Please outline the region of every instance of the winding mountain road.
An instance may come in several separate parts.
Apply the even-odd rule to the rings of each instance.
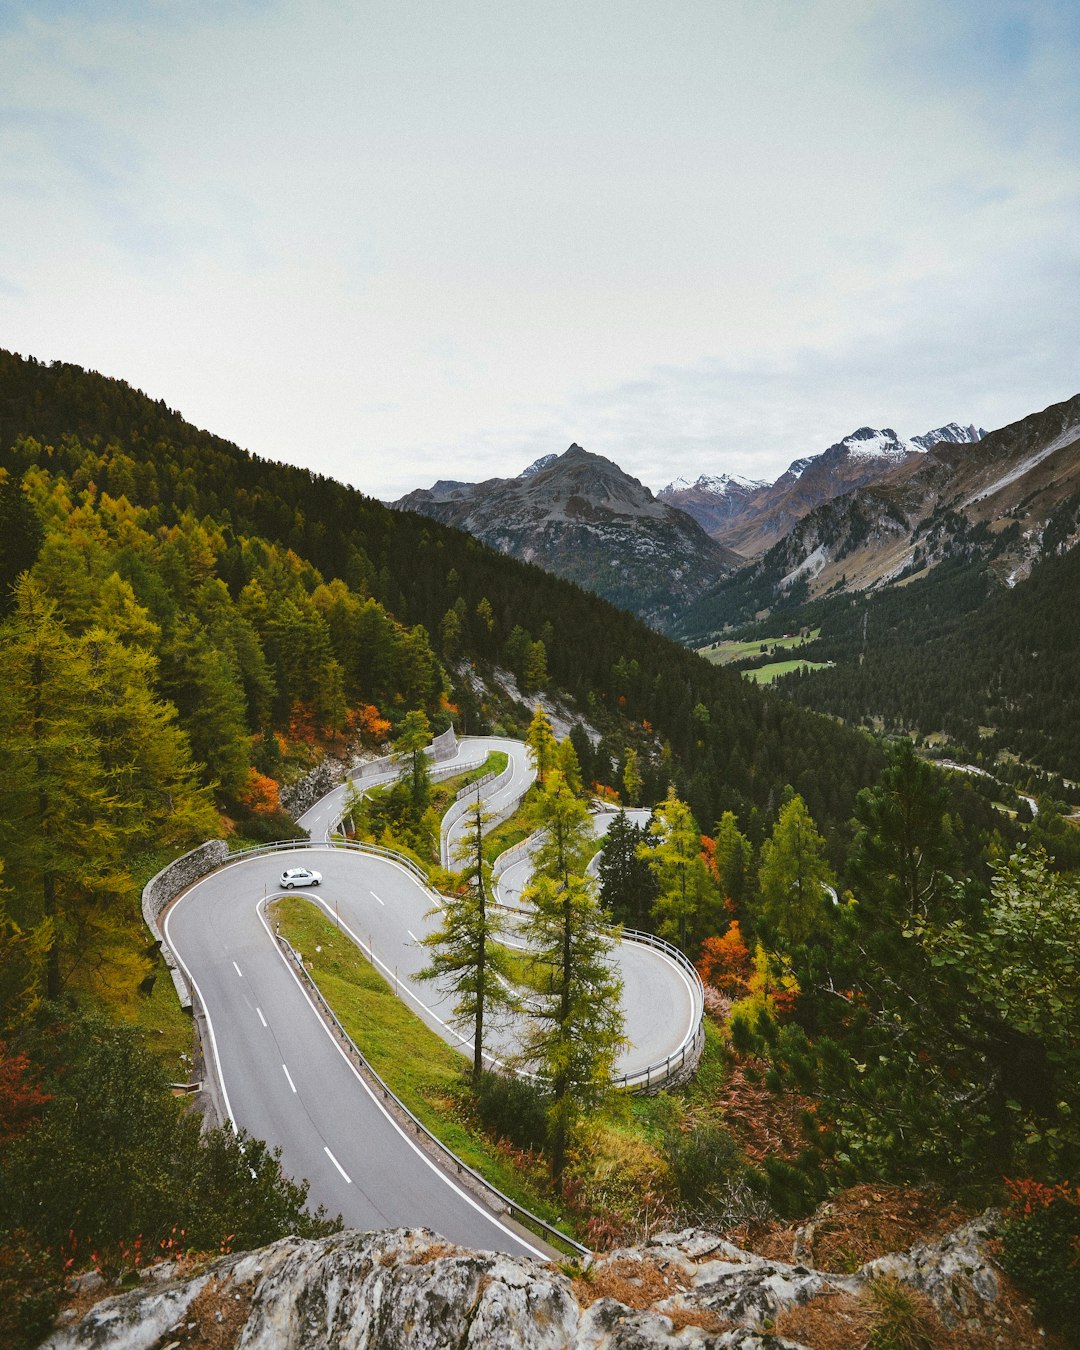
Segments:
[[[166,939],[196,991],[208,1022],[225,1108],[235,1124],[281,1148],[284,1171],[310,1182],[310,1199],[360,1229],[426,1225],[454,1241],[476,1248],[536,1254],[542,1244],[494,1213],[455,1182],[397,1125],[327,1030],[270,931],[265,905],[278,895],[281,870],[304,863],[323,874],[323,885],[304,894],[344,928],[428,1025],[454,1045],[465,1040],[449,1026],[449,998],[415,978],[428,957],[418,940],[438,924],[432,893],[401,863],[322,842],[339,815],[345,789],[338,789],[301,818],[314,843],[230,862],[189,887],[167,911],[163,926]],[[665,952],[636,942],[621,942],[616,949],[623,979],[628,1045],[618,1069],[631,1075],[659,1062],[694,1034],[702,1011],[691,975]],[[459,744],[456,764],[482,762],[492,748],[511,755],[511,770],[486,808],[505,806],[528,787],[532,774],[520,742],[474,737]]]

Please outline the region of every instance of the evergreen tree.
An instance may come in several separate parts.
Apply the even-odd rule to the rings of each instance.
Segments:
[[[538,703],[526,734],[526,742],[539,784],[544,784],[551,769],[555,767],[558,745],[548,716],[542,706]]]
[[[570,731],[569,738],[574,748],[585,787],[590,788],[595,779],[593,760],[593,749],[588,734],[581,722],[575,722]]]
[[[397,755],[407,762],[410,798],[414,824],[418,824],[430,800],[431,792],[430,766],[425,751],[431,740],[431,728],[426,715],[422,710],[414,709],[406,714],[394,743],[394,748]]]
[[[805,942],[823,926],[829,897],[826,887],[832,885],[833,877],[824,855],[825,841],[818,832],[802,798],[796,793],[781,810],[771,836],[762,846],[759,870],[759,917],[788,947]]]
[[[233,802],[245,790],[251,765],[252,745],[242,684],[228,652],[216,647],[203,627],[194,618],[184,617],[178,621],[175,632],[164,648],[161,669],[161,686],[179,712],[181,722],[189,736],[194,757],[205,766],[208,774]]]
[[[848,860],[848,869],[862,907],[878,916],[885,910],[894,918],[914,922],[916,918],[939,918],[941,899],[951,893],[951,867],[955,851],[946,813],[950,795],[940,773],[917,756],[908,740],[893,745],[879,784],[862,790],[857,796],[855,811],[857,830]]]
[[[10,767],[0,778],[0,849],[5,857],[13,896],[12,915],[21,927],[31,928],[46,922],[51,940],[46,970],[47,996],[58,998],[62,983],[62,957],[75,952],[81,932],[93,914],[105,915],[131,885],[121,862],[130,838],[130,823],[120,823],[95,733],[93,697],[97,678],[83,645],[67,633],[56,617],[56,604],[45,597],[38,583],[25,575],[15,585],[15,612],[0,628],[0,744],[4,744]]]
[[[622,1042],[621,981],[612,964],[613,940],[594,894],[595,884],[583,874],[592,846],[592,833],[587,811],[555,773],[540,800],[541,835],[535,855],[534,879],[523,895],[532,908],[523,926],[538,969],[546,972],[545,985],[526,1037],[525,1054],[550,1085],[549,1144],[551,1170],[556,1184],[561,1184],[567,1148],[581,1111],[608,1093],[614,1064]]]
[[[464,864],[462,872],[468,888],[463,893],[443,896],[441,927],[421,940],[434,952],[429,964],[419,973],[421,979],[438,981],[452,990],[456,998],[453,1010],[455,1025],[471,1028],[473,1051],[472,1080],[475,1089],[479,1084],[483,1070],[484,1031],[487,1014],[517,1006],[508,984],[509,964],[498,940],[504,931],[497,912],[487,900],[484,877],[483,832],[491,817],[483,811],[478,788],[475,804],[468,815],[469,828],[455,850],[455,859]]]
[[[10,469],[0,483],[0,616],[10,612],[14,605],[12,589],[19,575],[33,566],[44,541],[44,530],[40,519],[24,489],[22,477]]]
[[[713,854],[717,877],[722,894],[737,906],[742,907],[748,898],[752,865],[753,850],[749,841],[739,830],[736,817],[732,811],[725,811],[716,827]]]
[[[601,904],[619,922],[641,930],[648,927],[652,908],[658,893],[658,886],[652,869],[640,850],[645,831],[630,819],[625,812],[619,811],[603,839],[598,865]]]

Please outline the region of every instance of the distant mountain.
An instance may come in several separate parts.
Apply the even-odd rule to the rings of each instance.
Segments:
[[[651,491],[607,459],[574,444],[561,456],[544,456],[516,478],[494,478],[478,484],[437,483],[430,489],[413,491],[392,504],[395,509],[416,511],[461,529],[501,551],[585,586],[662,629],[696,596],[742,560],[714,541],[687,514],[655,498]]]
[[[726,473],[718,476],[702,475],[693,484],[684,478],[677,478],[657,493],[657,499],[676,507],[691,516],[711,535],[717,538],[732,519],[740,516],[746,510],[748,501],[757,493],[769,486],[765,480],[750,480]]]
[[[912,442],[926,451],[943,442],[955,444],[968,444],[977,442],[988,434],[986,430],[972,425],[963,428],[954,422],[912,438]]]
[[[931,440],[931,449],[913,451],[890,432],[861,431],[828,451],[796,480],[797,485],[835,465],[867,462],[884,468],[871,482],[838,493],[803,515],[757,561],[721,583],[692,606],[682,625],[688,633],[706,633],[731,623],[744,623],[780,604],[785,607],[829,593],[860,592],[927,573],[946,560],[979,560],[1004,584],[1014,585],[1040,557],[1075,539],[1080,493],[1080,400],[1079,396],[983,437],[972,428],[944,428],[921,439]]]
[[[893,429],[860,428],[818,455],[795,459],[784,473],[772,483],[750,482],[721,475],[715,478],[704,475],[691,486],[683,480],[670,484],[658,496],[692,515],[714,539],[747,558],[758,557],[780,540],[812,510],[852,490],[881,480],[899,464],[943,442],[962,444],[978,440],[985,432],[951,423],[909,440],[902,440]]]

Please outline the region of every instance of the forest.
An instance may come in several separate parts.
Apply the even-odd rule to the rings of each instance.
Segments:
[[[312,472],[266,461],[210,435],[118,380],[0,352],[0,741],[14,769],[0,778],[0,1140],[0,1291],[9,1290],[0,1330],[16,1345],[54,1304],[58,1277],[95,1250],[113,1272],[131,1268],[133,1243],[209,1251],[332,1226],[331,1216],[304,1214],[304,1188],[281,1178],[272,1154],[254,1142],[216,1134],[207,1143],[166,1087],[169,1046],[156,1047],[146,1016],[159,960],[141,927],[139,887],[163,862],[215,834],[240,842],[288,836],[295,828],[281,800],[320,757],[405,743],[415,729],[526,734],[538,694],[565,707],[575,728],[559,749],[558,774],[581,780],[577,790],[656,808],[646,833],[614,829],[601,857],[601,899],[612,919],[655,929],[683,947],[718,998],[718,1074],[781,1102],[795,1124],[786,1149],[765,1161],[741,1142],[717,1103],[651,1107],[647,1127],[668,1142],[659,1170],[696,1218],[716,1217],[716,1175],[790,1216],[853,1180],[905,1181],[990,1200],[1008,1177],[1045,1198],[1013,1246],[1041,1242],[1065,1272],[1079,1208],[1067,1187],[1080,1164],[1078,894],[1076,883],[1025,828],[956,776],[943,777],[910,750],[840,722],[862,720],[891,641],[877,632],[861,666],[838,664],[831,718],[798,706],[812,681],[788,681],[789,699],[750,685],[578,588]],[[1067,676],[1070,635],[1049,625],[1054,595],[1071,577],[1068,557],[1038,570],[1023,616],[997,596],[987,606],[1002,651],[1057,641],[1046,667]],[[942,669],[939,685],[908,667],[913,697],[946,700],[953,636],[919,618],[920,591],[909,587],[890,631],[921,634]],[[848,651],[863,638],[862,614],[837,606],[821,615],[820,650]],[[971,636],[965,662],[972,681],[995,678],[1009,708],[1024,692]],[[1033,684],[1042,700],[1071,695],[1045,670]],[[566,859],[552,860],[550,888],[570,890]],[[117,1155],[135,1184],[113,1186]],[[848,668],[869,682],[859,690],[839,682]],[[499,685],[499,670],[511,671],[521,698]],[[1033,738],[1045,700],[1027,713]],[[955,718],[967,717],[962,680]],[[957,571],[957,587],[983,584]]]

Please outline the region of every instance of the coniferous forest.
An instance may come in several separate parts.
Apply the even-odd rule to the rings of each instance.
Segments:
[[[1034,826],[916,756],[906,736],[891,742],[849,724],[883,710],[896,723],[970,725],[969,690],[989,684],[1024,736],[1023,749],[1051,771],[1073,771],[1075,729],[1065,725],[1073,639],[1054,617],[1054,596],[1070,589],[1075,554],[1041,565],[1022,615],[1004,594],[945,635],[919,616],[917,587],[905,590],[890,631],[860,662],[842,659],[866,633],[858,607],[831,609],[819,641],[839,662],[820,686],[793,680],[786,698],[707,662],[590,593],[310,471],[267,461],[211,435],[121,381],[0,352],[0,738],[8,771],[0,777],[0,1176],[0,1286],[8,1341],[23,1344],[55,1304],[57,1282],[96,1243],[122,1269],[136,1240],[211,1252],[329,1228],[333,1217],[304,1211],[305,1188],[282,1177],[270,1150],[222,1131],[200,1141],[198,1123],[168,1094],[159,1000],[170,996],[140,922],[140,887],[164,862],[212,836],[248,843],[296,832],[282,798],[322,757],[409,743],[417,765],[429,729],[530,735],[551,774],[545,799],[582,826],[590,793],[654,809],[643,830],[621,819],[600,852],[600,897],[610,919],[662,933],[699,965],[712,1013],[708,1085],[649,1105],[634,1163],[653,1167],[675,1215],[689,1222],[745,1221],[751,1212],[794,1220],[846,1184],[919,1185],[969,1205],[1020,1195],[1005,1261],[1059,1320],[1080,1308],[1073,1251],[1080,1144],[1080,891],[1065,847],[1048,855]],[[745,1132],[748,1101],[790,1125],[780,1149]],[[530,705],[543,694],[574,727],[557,747]],[[565,1116],[551,1167],[558,1181],[580,1164]],[[570,864],[560,859],[542,885],[555,897]],[[1027,648],[1046,654],[1034,679],[1020,659]],[[957,571],[951,583],[981,593],[982,580]],[[484,875],[478,824],[474,874]]]

